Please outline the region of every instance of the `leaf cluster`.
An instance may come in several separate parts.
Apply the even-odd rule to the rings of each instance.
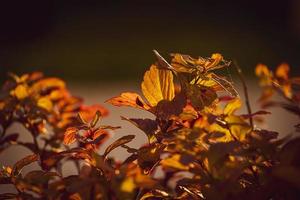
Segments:
[[[240,68],[236,65],[245,90],[247,113],[239,111],[243,103],[233,83],[226,78],[217,74],[219,69],[232,67],[232,63],[224,59],[222,55],[216,53],[207,58],[200,57],[196,58],[178,53],[172,54],[170,63],[155,50],[157,61],[145,72],[141,86],[142,95],[130,92],[125,92],[106,101],[114,106],[128,106],[134,109],[141,109],[152,114],[152,118],[143,119],[122,116],[121,119],[127,121],[143,131],[148,139],[145,145],[132,147],[129,143],[134,139],[136,135],[125,135],[114,141],[101,154],[99,151],[111,132],[121,127],[101,124],[101,118],[109,114],[105,108],[99,105],[85,106],[82,99],[72,96],[63,81],[57,78],[48,78],[39,73],[26,74],[21,76],[10,74],[10,79],[4,83],[0,98],[0,120],[1,124],[0,147],[1,153],[13,145],[21,145],[31,150],[33,154],[27,156],[16,162],[14,166],[3,166],[0,175],[0,184],[11,184],[16,188],[16,193],[4,193],[0,195],[2,199],[136,199],[144,200],[163,199],[297,199],[300,189],[300,140],[296,135],[299,130],[299,124],[292,128],[296,137],[289,136],[278,138],[279,133],[269,130],[260,129],[257,124],[269,112],[265,110],[251,111],[246,86]],[[274,74],[266,65],[259,64],[254,72],[259,77],[263,92],[259,100],[264,110],[275,105],[300,116],[299,77],[290,78],[288,64],[281,64]],[[19,141],[19,133],[7,134],[7,129],[14,123],[21,123],[32,135],[32,143]],[[63,176],[62,166],[68,161],[73,162],[79,171],[76,175]],[[112,157],[110,153],[117,148],[127,151],[130,155],[121,161]],[[38,163],[40,169],[22,173],[22,168],[34,162]],[[272,95],[276,93],[282,96],[282,100],[272,100]]]

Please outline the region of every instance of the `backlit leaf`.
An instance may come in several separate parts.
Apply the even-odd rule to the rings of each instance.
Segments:
[[[121,188],[120,186],[121,191],[125,192],[130,193],[134,191],[136,187],[136,185],[133,178],[131,177],[127,177],[121,184]]]
[[[29,96],[29,94],[28,87],[26,85],[20,84],[22,85],[18,85],[15,89],[13,93],[17,98],[17,99],[21,100]]]
[[[212,54],[210,58],[202,58],[204,57],[193,58],[187,55],[181,54],[175,53],[177,54],[170,54],[173,58],[171,64],[175,69],[177,72],[192,73],[197,71],[198,72],[204,74],[209,71],[210,71],[222,68],[230,65],[230,62],[224,60],[222,55],[218,53]]]
[[[290,70],[289,66],[285,63],[284,63],[280,65],[279,65],[277,69],[276,70],[276,75],[277,77],[282,79],[284,80],[288,80],[289,76],[288,78],[288,74]]]
[[[185,171],[189,169],[189,166],[182,163],[181,163],[180,159],[181,155],[179,154],[175,154],[170,157],[164,159],[159,163],[165,168],[169,168],[177,170],[181,170]]]
[[[228,123],[231,133],[241,141],[243,141],[246,137],[247,134],[250,133],[251,129],[251,126],[244,121],[241,117],[232,115],[226,116],[225,121]]]
[[[271,85],[272,83],[273,73],[269,70],[267,66],[262,64],[258,64],[255,69],[255,72],[256,76],[260,77],[260,83],[262,86]]]
[[[228,103],[225,107],[224,110],[224,114],[229,115],[233,114],[235,111],[241,108],[242,104],[241,100],[239,98],[235,98],[237,99],[234,99],[229,102]]]
[[[42,108],[48,111],[49,112],[51,111],[53,107],[53,103],[51,101],[48,97],[41,97],[43,98],[39,98],[37,102],[37,105]]]
[[[80,112],[81,116],[86,122],[91,121],[94,117],[96,112],[98,111],[100,112],[102,117],[109,115],[108,114],[108,110],[106,108],[99,104],[94,104],[92,105],[87,106],[85,105],[81,105],[80,108]]]
[[[205,63],[205,67],[206,71],[209,71],[217,69],[222,68],[229,65],[230,64],[226,62],[225,65],[221,65],[223,64],[220,62],[224,61],[223,57],[222,55],[218,53],[215,53],[211,55],[210,59],[207,59]]]
[[[107,102],[115,106],[127,106],[141,109],[148,110],[150,109],[150,106],[144,102],[140,96],[138,94],[129,92],[124,92],[126,93],[122,93],[120,96],[114,97],[106,101]]]
[[[158,67],[154,65],[152,65],[149,70],[145,72],[143,81],[141,86],[142,90],[143,93],[145,97],[151,105],[152,106],[156,106],[159,101],[163,100],[167,100],[171,101],[174,97],[175,95],[174,90],[173,75],[171,71],[169,70],[162,69],[158,69]]]
[[[54,88],[57,89],[61,88],[65,88],[65,82],[58,78],[46,78],[39,80],[39,81],[32,85],[31,90],[36,93],[38,93],[43,90],[50,88]]]
[[[76,135],[78,131],[79,130],[75,127],[70,127],[65,131],[64,138],[64,144],[67,145],[74,143],[76,140]]]

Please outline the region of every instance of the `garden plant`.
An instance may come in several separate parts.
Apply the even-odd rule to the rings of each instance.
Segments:
[[[155,50],[156,62],[145,72],[141,85],[141,94],[126,92],[105,101],[115,106],[127,106],[151,113],[154,117],[145,119],[131,116],[120,117],[144,132],[148,139],[146,145],[134,146],[129,143],[135,139],[135,134],[121,135],[104,150],[102,146],[110,136],[110,131],[121,128],[115,124],[107,125],[102,123],[101,119],[110,113],[103,105],[86,106],[82,99],[74,96],[69,92],[64,81],[58,78],[46,77],[41,72],[36,72],[20,75],[9,73],[7,81],[3,83],[0,98],[0,152],[4,155],[6,149],[17,144],[29,149],[32,153],[18,161],[12,167],[1,162],[0,184],[10,184],[15,188],[15,192],[5,192],[0,195],[0,199],[75,199],[131,200],[174,199],[182,200],[249,199],[300,199],[300,140],[298,136],[300,129],[300,123],[290,128],[291,135],[260,128],[261,120],[267,115],[271,115],[268,109],[275,106],[280,107],[300,117],[300,78],[289,76],[289,65],[281,64],[274,72],[261,63],[255,69],[263,93],[258,101],[262,110],[251,110],[248,94],[248,88],[241,69],[236,63],[225,60],[221,54],[216,53],[208,57],[197,57],[176,53],[165,59]],[[8,133],[7,129],[16,123],[21,124],[32,135],[32,142],[25,142],[19,139],[20,133]],[[237,73],[235,84],[239,83],[244,89],[238,92],[230,77],[221,76],[219,72],[230,68]],[[62,168],[66,162],[74,162],[77,170],[77,175],[64,176]],[[121,161],[110,155],[115,149],[128,152],[129,156]],[[39,169],[31,169],[26,174],[21,170],[25,167],[29,170],[32,163],[38,163]],[[240,110],[243,106],[247,109],[245,113]]]

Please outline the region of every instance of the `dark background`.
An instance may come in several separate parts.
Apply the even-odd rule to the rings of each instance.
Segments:
[[[69,81],[128,81],[139,81],[141,76],[146,69],[155,60],[151,49],[157,49],[165,56],[172,52],[179,52],[193,55],[209,56],[215,52],[219,52],[229,59],[236,59],[247,74],[253,74],[254,65],[261,62],[274,67],[282,62],[289,62],[297,74],[300,63],[300,0],[268,1],[259,0],[243,1],[224,1],[160,0],[144,1],[140,0],[86,1],[60,1],[56,0],[46,1],[37,0],[21,1],[13,1],[0,2],[0,68],[1,76],[0,80],[4,79],[7,72],[23,73],[37,70],[42,71],[49,75],[53,75],[65,78]]]

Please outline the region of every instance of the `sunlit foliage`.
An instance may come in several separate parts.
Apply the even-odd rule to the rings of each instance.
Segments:
[[[23,145],[33,153],[16,162],[14,166],[2,166],[0,177],[0,184],[13,184],[17,193],[2,193],[0,199],[116,199],[124,200],[139,199],[143,200],[162,199],[298,199],[300,192],[300,140],[296,137],[300,127],[300,123],[290,130],[295,132],[294,138],[289,136],[278,138],[278,133],[271,130],[260,129],[256,124],[256,117],[263,117],[271,112],[263,110],[252,112],[249,102],[246,85],[239,67],[235,66],[244,86],[245,102],[248,112],[240,113],[243,103],[233,83],[217,73],[221,69],[228,68],[234,65],[217,53],[207,58],[200,57],[196,58],[178,53],[172,54],[169,62],[154,50],[157,60],[145,73],[141,85],[141,94],[125,92],[106,101],[114,106],[128,106],[134,109],[141,109],[152,114],[153,118],[145,119],[127,116],[120,117],[143,131],[148,139],[147,144],[133,147],[127,144],[135,139],[135,135],[130,134],[122,136],[103,149],[102,145],[110,135],[110,131],[121,127],[102,124],[101,119],[109,113],[105,108],[99,105],[86,106],[80,98],[74,96],[68,91],[64,82],[57,78],[48,78],[39,73],[26,74],[21,76],[9,74],[9,79],[3,85],[0,100],[0,111],[1,128],[0,149],[2,153],[12,145]],[[261,63],[256,67],[255,72],[259,79],[264,92],[259,100],[263,109],[278,105],[300,117],[300,100],[299,91],[300,77],[289,78],[289,65],[281,64],[274,73]],[[23,142],[19,140],[19,133],[7,134],[7,129],[14,123],[21,123],[32,135],[32,142]],[[78,170],[77,175],[63,176],[62,167],[66,161],[73,161]],[[116,148],[120,151],[127,151],[130,155],[121,161],[112,157],[110,153]],[[22,168],[34,162],[39,165],[40,169],[22,173]],[[271,96],[276,93],[282,96],[282,101],[272,100]]]

